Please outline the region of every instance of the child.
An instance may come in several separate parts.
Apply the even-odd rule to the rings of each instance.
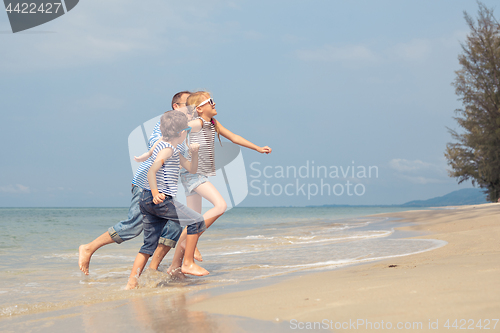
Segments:
[[[162,260],[172,247],[167,242],[162,235],[160,242],[153,255],[150,266],[151,269],[157,270]],[[158,141],[154,142],[154,138],[162,137],[160,127],[162,121],[158,121],[154,128],[153,132],[150,139],[150,144],[154,143],[149,151],[139,156],[134,156],[134,160],[137,162],[143,162],[147,160],[152,154],[155,148]],[[176,147],[179,151],[185,158],[190,159],[189,152],[185,142]],[[181,111],[187,115],[188,122],[192,119],[192,113],[188,113],[187,107],[183,107],[176,110]],[[197,247],[196,246],[194,256],[195,260],[202,261],[202,257]],[[172,277],[179,278],[185,278],[182,274],[178,272],[175,274],[171,274]],[[195,143],[191,145],[194,147],[199,147],[199,144]],[[186,242],[181,242],[180,246],[184,247]],[[174,227],[167,228],[168,224],[165,228],[169,231]],[[184,101],[184,105],[186,105],[187,96]],[[188,172],[184,169],[181,169],[181,173],[183,171]],[[180,237],[180,233],[179,235],[176,240]]]
[[[213,185],[208,180],[208,176],[215,176],[214,147],[215,132],[217,133],[220,141],[220,135],[241,146],[249,148],[268,155],[273,150],[267,146],[260,147],[223,127],[214,117],[217,113],[215,107],[215,103],[208,92],[200,91],[190,95],[187,100],[188,113],[193,113],[198,116],[188,123],[191,128],[190,143],[200,143],[198,168],[195,174],[186,172],[181,172],[181,180],[185,188],[187,199],[187,206],[201,214],[202,197],[206,199],[215,206],[204,214],[205,220],[206,228],[210,227],[224,212],[227,206],[225,201],[221,195]],[[180,269],[182,262],[182,247],[177,247],[172,264],[167,271],[172,274]],[[159,264],[158,258],[155,257],[149,268],[156,268]],[[185,230],[178,241],[181,244],[185,236]]]
[[[196,172],[198,165],[198,147],[190,147],[192,158],[190,162],[180,154],[176,147],[184,141],[189,131],[186,115],[179,111],[168,111],[161,117],[161,125],[162,139],[156,146],[151,157],[146,162],[149,169],[147,176],[148,183],[145,184],[140,201],[140,208],[143,215],[144,243],[136,257],[126,289],[132,289],[137,287],[138,283],[137,279],[142,272],[149,258],[155,252],[162,229],[169,220],[187,227],[186,245],[184,255],[184,262],[181,269],[182,273],[202,276],[210,273],[194,263],[194,251],[199,237],[206,228],[204,217],[173,199],[177,192],[177,184],[180,166],[181,165],[189,172]]]
[[[146,176],[147,170],[143,170],[140,166],[133,178],[131,191],[132,197],[127,219],[119,222],[89,243],[80,245],[79,250],[79,258],[78,262],[80,270],[87,275],[89,274],[89,265],[92,255],[101,247],[113,243],[120,244],[136,237],[142,233],[142,213],[140,212],[139,201],[142,191],[143,184],[138,183],[139,178],[147,181]],[[175,247],[182,230],[179,225],[172,222],[166,225],[160,238],[160,243],[163,250],[163,256],[173,247]],[[181,91],[174,95],[171,102],[172,109],[187,112],[186,101],[191,92],[187,91]],[[158,131],[153,133],[148,141],[150,147],[161,138],[161,132],[158,124]],[[177,148],[181,151],[187,150],[184,144]]]

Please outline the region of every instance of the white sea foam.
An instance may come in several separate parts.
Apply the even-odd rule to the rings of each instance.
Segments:
[[[216,255],[223,256],[227,255],[240,254],[247,253],[250,251],[235,251],[233,252],[219,253],[215,254],[211,254],[212,256]]]
[[[118,255],[112,254],[114,255],[107,255],[109,254],[103,255],[104,254],[95,253],[92,257],[93,259],[97,258],[104,259],[110,259],[114,261],[119,260],[123,261],[127,261],[134,260],[135,257],[130,256]],[[55,253],[50,255],[46,255],[42,257],[45,259],[62,259],[66,260],[71,259],[71,260],[78,259],[79,255],[77,251],[76,253]]]
[[[274,239],[274,237],[267,237],[263,235],[250,235],[248,236],[242,237],[238,237],[223,239],[226,240],[247,240],[264,239]]]
[[[61,254],[55,253],[54,254],[48,255],[43,256],[44,259],[49,259],[58,258],[67,260],[68,259],[73,259],[78,258],[78,253],[65,253]]]
[[[356,262],[357,258],[353,258],[351,259],[333,260],[322,262],[317,262],[308,264],[288,265],[275,266],[274,268],[278,269],[282,269],[284,268],[289,269],[306,268],[311,268],[327,266],[335,266],[351,264],[355,262]]]
[[[290,242],[293,244],[312,244],[317,243],[334,242],[350,240],[354,240],[367,239],[375,238],[386,237],[392,234],[394,232],[392,231],[378,231],[380,232],[376,232],[373,234],[364,234],[347,236],[337,237],[328,238],[310,241],[298,242]]]
[[[413,252],[383,256],[374,257],[359,259],[353,261],[352,264],[375,261],[380,260],[401,257],[408,256],[416,254],[421,253],[427,252],[444,246],[449,243],[445,242],[447,241],[433,239],[423,240],[418,239],[418,240],[409,239],[405,239],[405,241],[421,241],[425,242],[434,243],[434,246],[421,250]],[[324,269],[328,269],[332,267],[326,266],[322,268]]]
[[[392,255],[372,256],[376,253],[373,253],[348,259],[330,260],[304,264],[288,265],[278,265],[274,266],[266,265],[261,265],[262,268],[272,269],[266,274],[259,274],[250,279],[259,279],[282,275],[305,270],[327,270],[345,266],[387,259],[406,256],[426,252],[445,246],[448,242],[444,241],[431,239],[427,240],[415,240],[407,239],[406,241],[414,241],[429,244],[433,244],[424,249],[416,251]]]

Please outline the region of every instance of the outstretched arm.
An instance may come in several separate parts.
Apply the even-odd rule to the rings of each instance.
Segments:
[[[166,160],[172,156],[173,152],[172,148],[165,148],[160,151],[157,156],[155,160],[151,166],[147,174],[148,183],[152,193],[153,197],[153,202],[156,204],[162,203],[166,196],[162,193],[159,193],[156,180],[156,174],[162,166]]]
[[[189,145],[189,149],[191,156],[191,161],[187,160],[182,154],[178,155],[180,156],[180,164],[189,172],[193,174],[197,172],[198,166],[198,153],[200,145],[197,143],[193,143]]]
[[[188,126],[192,127],[191,128],[191,132],[199,132],[201,129],[203,125],[203,121],[200,119],[196,119],[189,122],[188,121]]]
[[[157,140],[154,144],[149,151],[139,156],[138,157],[134,156],[134,160],[137,162],[143,162],[147,160],[152,154],[157,145],[160,140]]]
[[[151,147],[152,147],[154,143],[158,141],[162,136],[160,128],[161,122],[162,121],[158,121],[153,130],[153,132],[150,137],[148,141],[148,146]]]
[[[238,135],[233,133],[224,127],[222,126],[220,122],[218,122],[219,131],[221,135],[228,139],[232,142],[241,146],[255,150],[259,152],[260,153],[264,153],[268,154],[272,152],[271,148],[267,146],[262,147],[258,146]]]

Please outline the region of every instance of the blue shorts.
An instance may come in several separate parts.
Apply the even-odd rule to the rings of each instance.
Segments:
[[[190,196],[195,194],[194,190],[200,185],[206,182],[208,182],[208,177],[201,174],[195,173],[197,174],[193,174],[186,172],[182,172],[180,175],[181,181],[184,187],[186,196]]]
[[[158,204],[153,204],[153,197],[150,190],[143,190],[140,200],[140,209],[143,215],[144,243],[139,252],[144,254],[153,255],[156,248],[162,231],[167,222],[176,224],[180,227],[187,226],[187,235],[197,234],[206,230],[205,222],[202,215],[187,207],[177,201],[170,196],[166,195],[164,201]]]
[[[136,185],[132,185],[132,199],[128,214],[128,219],[120,222],[109,228],[108,232],[114,242],[119,244],[134,238],[141,234],[143,230],[143,216],[140,210],[139,201],[142,193],[142,189]],[[174,248],[181,234],[182,230],[179,224],[172,222],[168,222],[163,229],[158,243]]]

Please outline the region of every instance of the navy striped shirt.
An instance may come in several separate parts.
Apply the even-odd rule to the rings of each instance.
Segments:
[[[145,189],[150,190],[150,186],[147,179],[147,174],[150,168],[160,151],[166,148],[171,148],[173,152],[172,156],[164,162],[163,166],[159,170],[156,175],[157,188],[159,192],[174,197],[177,193],[177,187],[180,165],[179,150],[168,143],[163,141],[160,141],[155,148],[151,157],[140,165],[136,173],[132,182],[135,185]]]

